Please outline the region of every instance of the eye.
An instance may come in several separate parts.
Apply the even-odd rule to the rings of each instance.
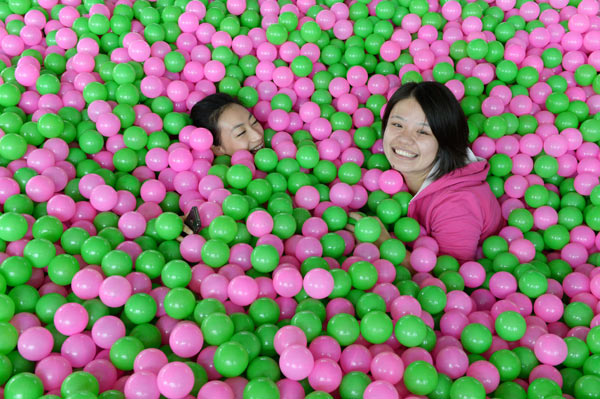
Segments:
[[[240,137],[246,133],[245,129],[244,131],[240,132],[236,137]]]
[[[400,128],[402,127],[402,125],[398,123],[392,123],[392,126]]]
[[[258,120],[255,119],[253,123],[251,124],[254,125],[255,125],[259,123]]]

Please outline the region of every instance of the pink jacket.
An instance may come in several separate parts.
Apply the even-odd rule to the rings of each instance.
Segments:
[[[447,174],[434,181],[417,193],[410,203],[408,209],[408,216],[415,219],[424,227],[428,234],[438,242],[440,255],[445,254],[453,256],[460,262],[476,259],[477,248],[485,238],[497,233],[502,226],[501,208],[497,200],[486,182],[489,166],[486,161],[477,161],[469,164],[464,167]]]

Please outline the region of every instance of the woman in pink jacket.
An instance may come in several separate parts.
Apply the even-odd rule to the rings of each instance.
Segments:
[[[401,173],[405,183],[413,197],[409,204],[407,216],[414,218],[423,226],[429,236],[433,237],[439,244],[439,254],[451,255],[461,262],[475,259],[477,248],[485,238],[498,232],[502,225],[500,205],[486,182],[489,165],[484,159],[476,157],[468,146],[468,127],[466,118],[459,103],[449,89],[437,82],[407,83],[398,89],[388,101],[382,121],[383,145],[385,154],[392,167]],[[390,237],[388,232],[384,230],[380,242]],[[351,213],[352,218],[359,218],[359,214]]]

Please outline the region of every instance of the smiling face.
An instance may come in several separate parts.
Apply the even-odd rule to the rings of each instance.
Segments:
[[[426,117],[419,103],[414,98],[410,97],[397,103],[391,111],[385,130],[383,141],[384,152],[392,167],[402,173],[411,189],[409,180],[420,181],[416,188],[418,189],[433,167],[438,150],[438,142],[429,125]]]
[[[264,147],[264,131],[261,125],[251,113],[242,106],[235,104],[231,104],[226,107],[221,114],[218,120],[217,125],[220,137],[220,144],[212,148],[216,155],[233,155],[236,151],[243,150],[248,150],[254,153]]]

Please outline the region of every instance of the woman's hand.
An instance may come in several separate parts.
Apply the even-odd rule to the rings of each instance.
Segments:
[[[402,266],[406,268],[410,271],[411,275],[414,275],[416,272],[412,267],[410,263],[410,259],[411,253],[410,251],[406,250],[406,254],[404,260],[399,264]]]
[[[377,220],[381,227],[381,233],[378,239],[373,243],[379,248],[383,242],[387,240],[392,238],[390,234],[387,229],[378,217],[374,216],[370,216]],[[358,212],[351,212],[349,215],[352,220],[358,221],[364,217]],[[354,235],[355,231],[354,228],[354,224],[350,223],[346,225],[345,229],[353,233]]]

